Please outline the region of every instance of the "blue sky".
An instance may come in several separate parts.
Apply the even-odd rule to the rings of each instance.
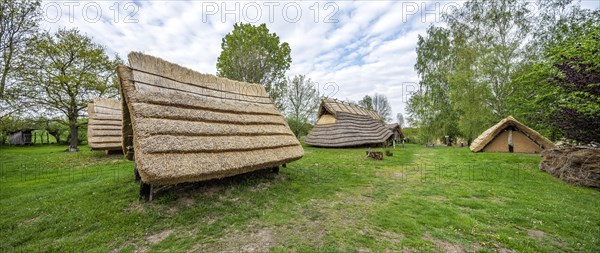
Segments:
[[[400,112],[405,114],[405,102],[418,85],[418,77],[413,67],[416,60],[415,49],[418,35],[423,34],[428,26],[440,22],[441,12],[461,4],[461,1],[403,1],[289,1],[285,2],[261,1],[126,1],[44,1],[41,6],[44,13],[44,27],[53,31],[61,27],[77,27],[96,41],[106,46],[109,52],[118,54],[124,59],[130,51],[139,51],[160,57],[203,73],[216,74],[216,60],[219,54],[222,37],[231,31],[235,21],[256,24],[264,23],[284,41],[289,43],[292,50],[292,65],[287,75],[305,74],[318,84],[322,94],[344,100],[358,100],[367,94],[382,93],[390,99],[394,115]],[[600,9],[600,0],[581,2],[583,8]]]

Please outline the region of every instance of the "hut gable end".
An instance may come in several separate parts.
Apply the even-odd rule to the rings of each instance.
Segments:
[[[538,153],[546,149],[555,147],[555,144],[537,132],[518,121],[511,116],[509,116],[485,131],[471,143],[470,148],[472,152],[488,151],[495,152],[510,152],[508,145],[509,138],[513,143],[513,148],[512,152],[521,153]]]

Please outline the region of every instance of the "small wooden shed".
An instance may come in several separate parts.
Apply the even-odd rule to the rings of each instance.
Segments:
[[[93,102],[88,104],[88,145],[93,150],[121,151],[122,149],[122,109],[121,102],[117,100],[104,98],[96,98]]]
[[[305,143],[312,146],[333,148],[338,147],[375,146],[384,145],[393,135],[392,131],[383,124],[379,115],[374,111],[365,109],[357,105],[327,98],[322,100],[318,113],[318,119],[315,126],[305,139]]]
[[[22,130],[16,131],[9,134],[9,144],[12,145],[31,145],[32,143],[32,133],[35,129],[24,129]]]
[[[555,144],[537,132],[518,121],[511,116],[509,116],[485,131],[471,143],[470,148],[471,152],[493,152],[526,153],[539,153],[545,149],[554,148]]]
[[[123,100],[123,145],[126,157],[135,161],[142,183],[141,193],[145,197],[146,190],[153,185],[160,185],[202,181],[226,177],[257,170],[274,168],[301,158],[304,154],[303,149],[262,85],[234,81],[206,74],[202,74],[155,57],[137,53],[128,54],[129,66],[119,66],[118,72]]]

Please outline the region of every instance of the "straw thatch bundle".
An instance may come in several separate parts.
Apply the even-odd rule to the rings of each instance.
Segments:
[[[381,145],[387,141],[394,133],[381,123],[380,117],[376,112],[359,107],[359,106],[330,99],[323,99],[319,109],[319,118],[316,125],[305,139],[305,143],[309,145],[321,147],[348,147],[368,145]]]
[[[93,102],[88,104],[88,144],[91,149],[96,150],[122,150],[122,111],[121,102],[116,100],[103,98],[96,98]]]
[[[123,143],[128,158],[135,159],[138,170],[143,182],[150,184],[168,184],[184,182],[193,182],[225,177],[261,169],[270,168],[299,159],[303,156],[303,149],[288,126],[285,120],[261,85],[234,81],[196,72],[161,59],[139,53],[129,53],[130,67],[120,66],[118,70],[124,102],[123,119]]]
[[[470,151],[475,152],[483,151],[490,152],[509,152],[509,139],[511,139],[513,143],[513,152],[518,153],[538,153],[545,149],[554,148],[555,144],[534,130],[526,126],[512,117],[511,115],[490,128],[483,132],[479,137],[474,140],[470,146]]]
[[[541,154],[543,158],[540,164],[540,169],[549,173],[560,179],[572,184],[591,187],[600,188],[600,148],[584,147],[568,147],[564,148],[556,148],[543,151]]]

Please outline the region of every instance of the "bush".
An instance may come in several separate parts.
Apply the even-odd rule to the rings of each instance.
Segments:
[[[391,156],[389,157],[393,156],[393,152],[390,150],[385,150],[385,155],[387,156]]]

